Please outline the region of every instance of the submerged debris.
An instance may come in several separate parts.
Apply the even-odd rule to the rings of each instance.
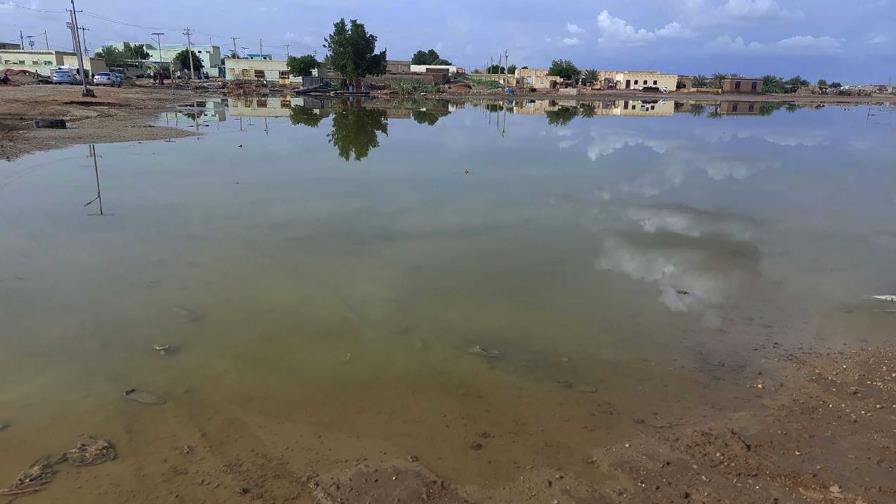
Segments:
[[[153,405],[161,405],[166,403],[166,400],[162,397],[153,393],[133,388],[125,391],[123,395],[125,398],[142,404]]]
[[[469,353],[487,358],[498,358],[502,355],[499,351],[492,349],[487,349],[477,344],[469,350]]]
[[[57,465],[68,462],[76,467],[80,467],[96,465],[111,461],[117,458],[117,452],[110,441],[90,437],[86,437],[79,441],[76,447],[63,453],[55,458],[47,456],[39,459],[27,469],[18,475],[12,486],[0,490],[0,496],[15,496],[40,491],[54,479]]]
[[[896,294],[887,294],[885,295],[874,295],[866,296],[867,299],[869,299],[886,302],[892,302],[896,303]]]
[[[114,447],[109,441],[96,439],[92,437],[86,437],[78,441],[77,447],[67,451],[62,455],[74,466],[79,467],[96,465],[111,461],[117,458],[117,453]]]

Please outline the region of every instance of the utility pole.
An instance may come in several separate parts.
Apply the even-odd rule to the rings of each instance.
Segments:
[[[287,44],[285,45],[286,49],[287,60],[289,59],[290,55],[289,51],[290,45],[291,44]]]
[[[77,12],[75,5],[74,0],[71,0],[72,8],[70,12],[72,21],[73,31],[76,40],[79,68],[83,87],[82,96],[85,97],[91,97],[95,96],[93,92],[87,88],[87,79],[84,66],[83,55],[81,48],[80,38],[78,36],[79,27],[77,21]]]
[[[157,41],[157,46],[159,54],[159,63],[160,69],[163,62],[163,61],[161,41],[161,36],[165,34],[164,32],[154,32],[150,34],[154,36],[155,36]]]
[[[187,38],[187,53],[190,64],[190,79],[191,81],[195,78],[193,59],[193,55],[191,45],[191,32],[190,28],[185,28],[184,34]]]
[[[50,48],[48,40],[47,32],[46,29],[43,33],[45,40],[46,48],[49,52]]]
[[[237,52],[237,48],[236,41],[239,40],[239,37],[231,37],[233,44],[233,53],[235,58],[239,58],[239,53]]]
[[[24,42],[24,38],[23,33],[20,29],[20,49],[24,50],[25,49]]]
[[[263,47],[262,40],[260,37],[259,42],[259,55],[262,55],[263,53]]]
[[[83,49],[88,58],[90,57],[90,53],[88,48],[87,46],[86,35],[86,31],[90,31],[90,29],[85,27],[80,27],[80,28],[82,35]]]
[[[77,54],[77,44],[75,36],[74,28],[74,24],[71,21],[71,15],[70,17],[70,21],[66,23],[66,27],[69,29],[72,40],[73,48],[73,53]]]

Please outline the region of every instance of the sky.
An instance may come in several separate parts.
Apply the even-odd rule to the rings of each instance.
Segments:
[[[80,24],[86,27],[88,48],[93,52],[99,44],[116,41],[151,42],[150,32],[163,31],[162,44],[185,42],[184,27],[194,30],[194,43],[213,43],[229,51],[236,36],[238,50],[256,52],[261,38],[264,51],[285,58],[287,44],[292,55],[314,52],[323,57],[323,40],[339,17],[360,20],[378,39],[378,47],[387,48],[389,59],[409,59],[415,50],[435,48],[442,57],[468,69],[480,67],[507,51],[510,63],[532,67],[547,67],[553,59],[568,58],[581,68],[657,70],[680,74],[736,73],[747,76],[773,74],[852,83],[896,83],[896,0],[649,0],[566,1],[520,0],[494,2],[467,0],[370,1],[366,0],[215,0],[156,0],[138,3],[103,0],[76,0]],[[0,41],[18,41],[20,29],[28,36],[47,32],[52,48],[71,49],[71,39],[65,25],[69,3],[62,0],[0,0]],[[42,47],[42,36],[35,38],[35,47]]]

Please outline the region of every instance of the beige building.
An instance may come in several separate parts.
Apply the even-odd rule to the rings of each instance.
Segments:
[[[287,84],[291,82],[300,82],[300,78],[292,78],[289,74],[286,60],[265,60],[243,59],[226,58],[224,61],[225,65],[225,76],[226,80],[263,80],[269,83]]]
[[[678,83],[678,75],[672,74],[666,74],[654,71],[600,71],[598,74],[598,84],[603,89],[637,90],[641,90],[645,88],[664,88],[668,91],[675,91]]]
[[[50,78],[57,67],[64,67],[75,69],[79,67],[77,54],[72,52],[49,50],[17,50],[0,50],[0,70],[10,69],[31,71]],[[84,58],[84,64],[89,75],[108,70],[104,60],[96,58]]]
[[[562,81],[561,77],[548,75],[548,69],[540,69],[518,68],[515,72],[516,84],[525,87],[530,87],[538,89],[549,89],[557,87],[558,83]]]

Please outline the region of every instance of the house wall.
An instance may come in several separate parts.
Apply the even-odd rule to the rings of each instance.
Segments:
[[[762,92],[762,79],[740,78],[731,78],[722,80],[722,93],[735,93],[758,94]]]
[[[410,61],[396,60],[386,60],[386,73],[411,73],[411,65]]]
[[[79,66],[78,59],[75,53],[59,51],[0,50],[0,69],[28,70],[50,78],[57,67],[63,66],[75,69]],[[91,75],[97,72],[108,71],[104,60],[95,58],[85,58],[84,63]]]
[[[223,60],[219,46],[211,45],[192,44],[191,48],[203,62],[203,70],[211,76],[217,76],[218,72],[218,67],[223,66]],[[166,45],[162,44],[161,55],[162,63],[172,63],[176,55],[181,51],[186,49],[186,45]],[[147,45],[145,48],[150,56],[149,61],[159,62],[160,52],[158,48]],[[112,44],[119,49],[123,48],[123,43]]]
[[[458,67],[451,65],[413,65],[413,64],[409,66],[409,71],[413,73],[425,73],[431,69],[438,70],[442,70],[447,69],[449,74],[454,74],[458,73]]]
[[[224,60],[225,64],[225,80],[264,80],[270,83],[280,83],[284,84],[288,83],[293,79],[289,78],[287,65],[285,60],[260,60],[238,59],[228,58]]]
[[[615,81],[616,89],[640,90],[646,87],[656,87],[660,88],[665,87],[670,91],[675,91],[678,81],[678,76],[674,74],[664,74],[652,71],[619,71],[617,72],[599,72],[599,82],[605,82],[605,78],[611,81]]]
[[[554,87],[561,81],[560,77],[548,75],[548,69],[517,69],[514,75],[516,79],[516,84],[525,87],[533,87],[537,89],[550,89]]]

